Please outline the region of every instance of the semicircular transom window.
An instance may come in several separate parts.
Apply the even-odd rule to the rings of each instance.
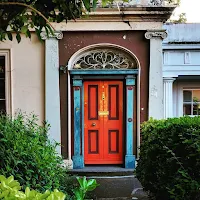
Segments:
[[[101,69],[109,70],[116,69],[137,69],[138,67],[137,60],[127,52],[123,51],[119,49],[111,48],[100,48],[96,49],[93,49],[82,54],[76,59],[73,65],[73,69],[88,69],[86,70],[92,69],[96,70]]]

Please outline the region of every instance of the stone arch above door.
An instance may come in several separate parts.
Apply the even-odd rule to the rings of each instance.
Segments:
[[[68,63],[68,70],[137,70],[140,66],[139,61],[135,55],[129,50],[121,46],[108,43],[104,43],[100,44],[97,44],[91,45],[81,49],[74,54],[73,55],[70,59]]]

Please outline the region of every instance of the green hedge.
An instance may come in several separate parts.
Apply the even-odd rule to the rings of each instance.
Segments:
[[[140,151],[140,158],[136,170],[136,177],[139,179],[145,190],[149,191],[149,193],[152,199],[161,200],[194,200],[199,199],[200,193],[200,117],[196,117],[192,118],[188,117],[183,117],[179,118],[175,118],[164,120],[151,120],[143,124],[141,129],[142,141]]]
[[[43,127],[38,125],[37,119],[34,115],[32,116],[24,117],[21,113],[12,119],[8,116],[1,115],[0,118],[0,174],[8,177],[12,175],[18,180],[23,190],[27,187],[43,192],[46,190],[50,190],[60,188],[60,183],[62,178],[65,174],[65,170],[59,166],[62,164],[62,159],[56,152],[56,148],[57,144],[50,142],[47,137],[47,133],[49,126],[45,123]]]

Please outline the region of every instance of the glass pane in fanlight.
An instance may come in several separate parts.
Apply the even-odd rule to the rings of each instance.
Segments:
[[[184,90],[183,93],[183,101],[186,102],[192,102],[192,91],[190,90]]]
[[[183,114],[186,115],[191,115],[191,104],[184,104],[183,107]]]

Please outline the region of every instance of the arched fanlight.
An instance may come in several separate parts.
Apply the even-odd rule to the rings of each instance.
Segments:
[[[91,69],[95,70],[96,69],[112,70],[113,69],[117,70],[118,69],[137,69],[138,67],[137,61],[131,56],[127,53],[118,49],[110,47],[111,48],[103,48],[99,47],[101,48],[90,49],[90,50],[85,52],[75,59],[72,65],[72,69],[76,70],[77,69],[87,69],[87,70]]]

